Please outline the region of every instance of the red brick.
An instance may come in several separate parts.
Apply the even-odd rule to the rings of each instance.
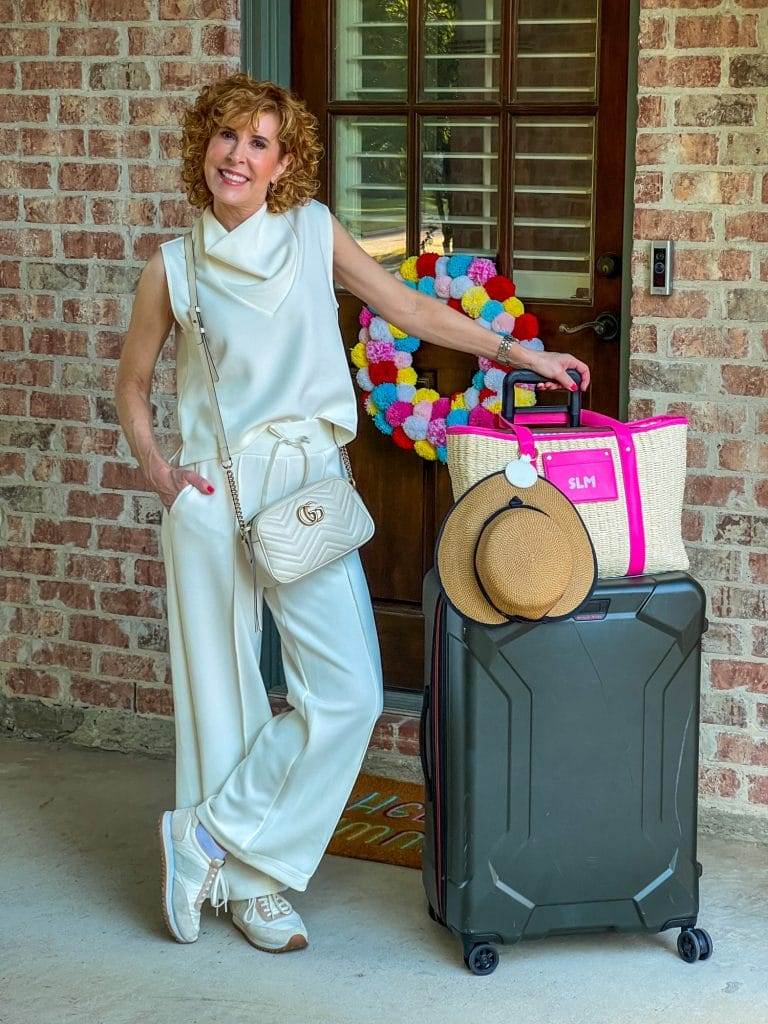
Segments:
[[[32,528],[32,543],[53,545],[57,546],[66,545],[83,548],[87,547],[90,543],[91,527],[90,523],[65,521],[59,520],[54,521],[41,518],[35,518]],[[63,460],[65,465],[74,460]]]
[[[740,781],[736,772],[731,768],[712,767],[701,765],[699,775],[699,790],[702,795],[708,795],[724,797],[733,797],[738,793],[740,786]]]
[[[734,172],[693,171],[672,174],[671,178],[673,198],[679,202],[702,204],[746,204],[754,201],[755,175],[751,172]]]
[[[750,802],[763,805],[768,805],[768,776],[758,776],[750,775],[748,778],[748,798]]]
[[[83,197],[73,196],[61,196],[49,198],[36,198],[25,196],[24,201],[25,218],[28,222],[45,224],[82,223],[85,218],[85,201]]]
[[[21,17],[22,21],[41,22],[70,22],[77,21],[80,13],[81,0],[21,0]]]
[[[667,20],[663,17],[655,17],[645,16],[641,14],[640,22],[639,43],[639,47],[641,51],[665,49],[667,41]]]
[[[636,175],[635,182],[635,201],[636,205],[640,205],[659,202],[662,198],[663,184],[663,175],[659,172],[641,172]]]
[[[135,527],[130,528],[113,526],[99,526],[97,530],[97,548],[102,549],[116,550],[154,557],[158,556],[157,534],[156,530],[142,529]]]
[[[64,253],[67,258],[80,259],[95,259],[118,260],[124,257],[124,244],[122,236],[114,232],[69,231],[61,233]]]
[[[120,558],[84,553],[82,554],[68,554],[65,570],[66,576],[70,578],[117,584],[125,583],[125,571]]]
[[[768,728],[768,704],[757,703],[756,708],[758,725],[764,728]]]
[[[674,45],[678,48],[719,48],[752,47],[757,45],[755,16],[751,15],[741,18],[729,15],[691,16],[677,18],[675,25],[675,36]]]
[[[14,633],[27,634],[40,637],[45,636],[57,636],[61,633],[63,621],[62,613],[58,610],[42,607],[31,607],[21,606],[14,610],[8,622],[8,631]]]
[[[34,157],[47,156],[81,156],[85,154],[84,135],[82,129],[59,129],[26,127],[21,129],[19,134],[20,148],[22,155]]]
[[[38,594],[40,602],[54,602],[59,605],[83,611],[89,611],[94,610],[95,600],[93,592],[89,586],[60,580],[40,580],[38,584]]]
[[[5,59],[14,56],[25,57],[48,54],[51,37],[47,28],[5,28],[0,28],[0,52]],[[8,99],[3,96],[3,103]]]
[[[238,16],[238,5],[237,0],[159,0],[159,18],[166,20],[192,20],[196,19],[211,20],[235,20]]]
[[[99,656],[97,674],[104,676],[115,676],[121,678],[128,678],[136,681],[155,682],[158,678],[158,671],[157,664],[154,659],[142,655],[128,654],[122,652],[106,651]]]
[[[718,444],[718,463],[721,468],[732,471],[745,471],[750,468],[754,457],[754,449],[750,442],[738,440],[727,440]]]
[[[136,713],[141,714],[153,714],[168,717],[173,716],[174,708],[172,690],[168,687],[151,687],[138,685],[135,693],[136,705]]]
[[[164,90],[172,90],[196,88],[229,76],[238,69],[233,62],[228,63],[196,60],[185,62],[178,61],[170,62],[161,62],[159,66],[160,86]]]
[[[726,660],[716,660],[711,661],[710,670],[711,683],[714,688],[721,689],[731,689],[745,686],[748,691],[768,693],[768,662],[757,662]]]
[[[6,230],[0,229],[0,254],[13,256],[28,257],[32,256],[51,257],[53,253],[51,232],[47,230],[31,228],[16,230]]]
[[[734,762],[746,765],[768,766],[768,741],[756,741],[747,735],[722,732],[717,735],[717,744],[716,757],[721,760]]]
[[[728,433],[739,434],[743,432],[747,419],[747,414],[745,408],[733,404],[726,406],[713,403],[696,401],[679,402],[673,401],[668,404],[667,411],[670,415],[688,417],[690,429],[695,432],[707,435]]]
[[[37,161],[24,161],[2,160],[0,164],[0,178],[5,188],[30,189],[50,189],[51,169],[50,163]]]
[[[768,553],[762,552],[753,552],[749,554],[748,564],[749,568],[749,579],[758,584],[768,585]]]
[[[726,218],[725,239],[730,240],[736,239],[763,242],[768,241],[768,213],[750,212],[742,213]]]
[[[69,61],[55,61],[25,62],[21,64],[22,89],[27,90],[81,89],[82,85],[82,66],[79,62]]]
[[[239,57],[241,44],[239,27],[223,25],[203,25],[201,39],[202,52],[207,55]]]
[[[711,241],[714,237],[711,213],[703,211],[692,212],[640,209],[635,212],[634,225],[635,237],[645,239],[671,238],[675,240],[698,241]]]
[[[630,350],[634,353],[655,353],[657,350],[657,328],[655,325],[633,324],[630,330]]]
[[[74,675],[70,684],[69,694],[73,701],[92,706],[101,706],[114,708],[133,709],[134,701],[134,686],[132,682],[124,682],[104,681],[86,676]]]
[[[638,62],[638,83],[641,89],[647,88],[675,86],[685,88],[693,88],[719,85],[721,78],[721,58],[717,56],[679,56],[675,57],[659,56],[645,56],[641,55]]]
[[[134,566],[134,581],[137,586],[141,586],[163,588],[166,586],[166,580],[164,563],[158,560],[136,559]]]
[[[109,130],[99,130],[91,129],[88,134],[88,155],[92,157],[123,157],[134,158],[150,156],[150,133],[145,131],[119,129]]]
[[[101,610],[124,617],[161,618],[163,613],[159,597],[155,591],[137,590],[123,588],[119,589],[101,589],[99,596]]]
[[[633,289],[632,304],[632,316],[637,317],[652,317],[682,319],[704,319],[710,314],[710,295],[704,291],[689,289],[679,289],[670,296],[653,296],[648,294],[645,287]]]
[[[95,97],[97,96],[63,95],[60,97],[59,114],[59,123],[80,124],[92,124],[101,126],[105,124],[119,124],[122,120],[122,100],[115,96]],[[23,120],[31,120],[30,117]],[[42,117],[35,120],[43,120]]]
[[[118,188],[119,178],[119,166],[114,164],[95,163],[91,164],[79,163],[62,163],[59,168],[59,187],[65,190],[82,192],[94,190],[103,191],[114,191]]]
[[[106,22],[119,21],[148,21],[150,16],[149,0],[131,0],[131,4],[127,4],[122,0],[88,0],[88,17],[90,21],[102,21]]]
[[[177,126],[186,108],[187,104],[182,97],[148,97],[146,98],[130,98],[128,103],[129,115],[129,123],[139,125]]]
[[[757,366],[737,365],[724,365],[721,371],[724,390],[730,394],[741,395],[753,397],[765,397],[768,393],[768,368],[762,368]]]
[[[660,133],[638,132],[636,147],[636,160],[639,167],[664,164],[679,165],[714,164],[718,162],[718,138],[716,134],[702,133]]]
[[[0,382],[7,384],[17,384],[28,386],[46,387],[51,385],[53,380],[53,361],[41,359],[8,359],[0,364]]]
[[[79,671],[89,671],[91,667],[91,661],[92,653],[91,649],[64,642],[52,642],[41,640],[35,642],[30,654],[30,659],[33,663],[42,665],[46,664],[63,666]]]
[[[44,122],[48,119],[50,107],[50,101],[48,96],[34,95],[11,95],[2,96],[2,105],[0,105],[0,121],[12,124],[18,124],[22,122]],[[2,33],[0,33],[0,52],[2,52]]]
[[[63,306],[63,321],[86,324],[115,325],[122,323],[122,316],[119,302],[115,299],[111,298],[93,299],[64,299]]]
[[[30,396],[30,416],[34,418],[65,420],[78,420],[87,423],[91,417],[88,397],[80,395],[61,395],[48,392],[33,392]]]
[[[132,192],[142,193],[149,192],[181,192],[185,188],[180,173],[180,168],[176,165],[167,166],[159,165],[151,166],[132,166],[129,171],[130,179],[130,188]]]
[[[4,261],[0,261],[0,288],[15,289],[21,288],[20,262]]]
[[[150,198],[129,199],[92,198],[91,203],[91,216],[95,224],[117,224],[126,223],[134,227],[154,224],[156,220],[156,202]]]
[[[49,698],[57,698],[60,693],[60,685],[58,679],[53,675],[37,670],[20,666],[13,666],[5,673],[5,684],[12,693]]]
[[[738,281],[750,280],[752,276],[751,265],[751,252],[744,250],[726,250],[678,249],[675,254],[674,276],[677,281],[711,281],[715,280]]]
[[[101,646],[110,646],[127,648],[130,644],[130,637],[120,626],[117,620],[108,619],[96,616],[76,615],[70,615],[69,624],[69,639]]]
[[[29,349],[30,353],[82,356],[87,355],[87,335],[83,332],[66,330],[54,328],[35,328],[30,334]]]
[[[161,28],[156,25],[150,27],[132,27],[128,29],[128,52],[132,55],[185,55],[190,53],[192,48],[191,28],[179,26]]]
[[[57,54],[65,56],[113,56],[120,54],[120,43],[118,33],[116,29],[103,26],[95,27],[88,27],[84,26],[75,28],[60,28],[57,43]]]

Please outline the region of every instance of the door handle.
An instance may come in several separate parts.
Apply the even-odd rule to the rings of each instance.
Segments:
[[[602,312],[592,321],[578,325],[570,326],[561,323],[559,326],[559,332],[565,334],[574,334],[589,328],[593,329],[596,335],[604,341],[613,341],[618,337],[620,328],[619,320],[617,316],[610,312]]]

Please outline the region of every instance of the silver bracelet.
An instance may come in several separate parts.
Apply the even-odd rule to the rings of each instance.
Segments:
[[[509,350],[514,341],[512,337],[506,335],[501,338],[495,358],[495,361],[510,366],[515,365],[509,357]]]

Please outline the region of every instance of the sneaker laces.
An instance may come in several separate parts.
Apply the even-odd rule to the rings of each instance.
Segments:
[[[292,908],[286,899],[278,894],[269,894],[264,896],[248,899],[248,905],[243,915],[243,920],[249,923],[254,920],[255,915],[258,904],[263,917],[272,920],[292,912]]]
[[[223,906],[227,911],[230,896],[230,892],[228,880],[223,868],[223,861],[221,866],[218,870],[214,879],[210,894],[210,900],[211,904],[216,910],[216,916],[218,917],[220,907]]]

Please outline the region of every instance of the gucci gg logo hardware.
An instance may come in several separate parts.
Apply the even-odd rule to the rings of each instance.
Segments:
[[[320,522],[324,518],[325,514],[323,507],[319,506],[313,507],[311,503],[307,503],[297,508],[297,517],[303,525],[313,525]]]

